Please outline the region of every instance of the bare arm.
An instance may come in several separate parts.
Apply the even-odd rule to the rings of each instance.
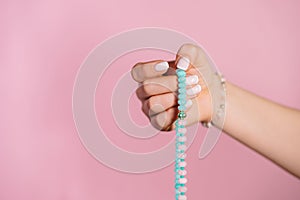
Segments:
[[[227,83],[227,105],[224,131],[228,134],[261,154],[265,156],[291,173],[299,177],[300,177],[300,112],[296,110],[289,108],[280,105],[255,95],[240,88],[230,83]]]

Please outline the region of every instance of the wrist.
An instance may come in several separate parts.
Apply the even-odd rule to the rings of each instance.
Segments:
[[[225,118],[226,87],[226,83],[225,79],[220,73],[216,72],[212,77],[207,88],[206,93],[206,98],[201,99],[203,100],[202,108],[200,108],[200,116],[203,115],[201,116],[199,121],[203,124],[202,125],[209,128],[213,125],[218,128],[222,129],[224,124]]]
[[[199,118],[199,122],[202,123],[206,123],[212,120],[213,109],[212,104],[212,99],[209,91],[207,90],[209,89],[205,89],[204,91],[203,89],[201,96],[200,94],[197,100],[198,104],[198,106]]]

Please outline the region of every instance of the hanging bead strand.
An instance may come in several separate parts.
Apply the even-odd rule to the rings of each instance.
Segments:
[[[186,168],[186,161],[185,163],[186,154],[185,152],[187,147],[186,147],[185,143],[187,139],[185,135],[187,130],[185,127],[186,123],[186,119],[185,121],[186,115],[185,111],[186,109],[186,73],[185,71],[181,69],[177,69],[176,72],[178,79],[178,117],[175,123],[176,129],[176,148],[175,171],[175,199],[178,200],[185,200],[187,199],[186,194],[187,189],[186,186],[187,180],[185,176],[187,172],[186,171],[185,166]]]

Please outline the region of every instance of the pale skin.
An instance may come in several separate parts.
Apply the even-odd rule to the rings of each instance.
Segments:
[[[227,81],[226,86],[227,90],[226,95],[226,116],[223,131],[229,135],[272,161],[290,173],[300,178],[300,111],[280,105],[249,92]],[[168,62],[169,68],[165,69],[161,67],[157,69],[157,64],[164,61],[160,60],[142,63],[137,63],[132,69],[132,78],[141,84],[136,92],[138,97],[142,103],[142,109],[155,128],[165,131],[169,131],[175,128],[174,122],[177,116],[177,106],[178,106],[176,94],[177,88],[177,79],[173,69],[175,68],[180,58],[188,58],[193,65],[190,64],[187,70],[187,77],[193,75],[199,76],[198,83],[190,84],[187,89],[200,85],[202,89],[187,97],[192,100],[192,104],[187,110],[187,125],[202,122],[207,122],[211,120],[212,116],[211,96],[208,89],[197,68],[210,65],[204,52],[200,47],[190,44],[185,44],[179,49],[175,61]]]

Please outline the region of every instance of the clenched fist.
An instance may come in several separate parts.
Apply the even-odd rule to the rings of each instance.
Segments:
[[[137,97],[142,101],[142,110],[149,119],[154,127],[160,130],[167,131],[175,129],[175,122],[178,113],[177,84],[177,77],[175,73],[176,68],[180,68],[186,70],[187,101],[186,105],[187,109],[187,126],[199,122],[206,122],[211,120],[212,116],[211,96],[206,83],[203,78],[203,72],[204,72],[211,68],[209,60],[204,51],[200,47],[190,44],[184,44],[178,51],[174,61],[155,60],[155,61],[137,63],[132,69],[131,73],[134,80],[140,83],[140,87],[136,90]]]

